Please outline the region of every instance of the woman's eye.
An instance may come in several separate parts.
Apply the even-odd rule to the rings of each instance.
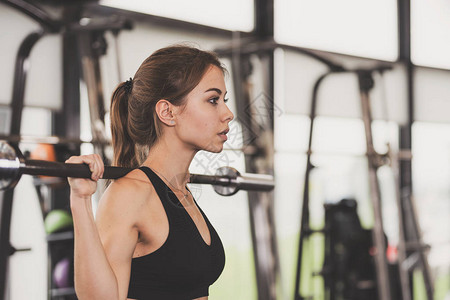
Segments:
[[[219,97],[216,97],[209,99],[210,103],[215,104],[216,106],[218,99],[219,101]]]
[[[212,97],[214,98],[210,98],[209,101],[210,103],[215,105],[219,104],[217,102],[219,101],[220,97]],[[227,103],[229,99],[227,97],[225,100],[224,98],[224,103]]]

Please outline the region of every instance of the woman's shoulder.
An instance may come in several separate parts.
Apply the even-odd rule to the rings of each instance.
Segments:
[[[154,189],[152,184],[145,173],[139,169],[135,169],[130,172],[124,176],[120,178],[113,181],[110,185],[111,188],[128,190],[129,191],[134,191],[135,189],[142,190]]]
[[[120,206],[131,206],[140,205],[149,200],[155,194],[155,190],[152,184],[146,175],[138,169],[134,169],[125,176],[115,180],[110,184],[103,194],[101,202],[106,202]]]

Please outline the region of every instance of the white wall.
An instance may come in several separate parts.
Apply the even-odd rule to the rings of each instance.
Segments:
[[[32,49],[30,56],[26,64],[28,72],[26,83],[25,97],[24,101],[27,106],[45,107],[51,109],[61,109],[62,100],[62,47],[60,35],[46,35],[39,40]],[[0,24],[2,24],[2,30],[0,30],[0,64],[2,67],[0,70],[0,104],[10,104],[12,96],[15,60],[20,45],[25,37],[39,28],[38,24],[23,14],[14,9],[0,3]]]

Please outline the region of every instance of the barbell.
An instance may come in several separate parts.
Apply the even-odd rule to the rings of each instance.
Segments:
[[[91,178],[91,173],[87,164],[77,164],[38,160],[33,160],[25,159],[18,149],[16,150],[4,141],[0,141],[0,190],[13,189],[20,179],[22,174],[33,175],[38,175],[58,177]],[[240,190],[269,191],[273,190],[274,186],[273,176],[262,174],[242,174],[232,167],[221,167],[216,170],[216,175],[190,174],[190,178],[189,183],[204,184],[210,184],[218,194],[225,196],[229,196],[236,193]],[[117,179],[124,176],[134,169],[129,168],[109,166],[105,166],[102,179]]]

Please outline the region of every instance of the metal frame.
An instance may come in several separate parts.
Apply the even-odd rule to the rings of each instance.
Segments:
[[[413,200],[411,198],[413,190],[412,177],[412,167],[411,160],[399,160],[399,166],[400,170],[399,174],[400,208],[402,214],[410,217],[403,219],[404,236],[405,244],[408,245],[408,242],[419,243],[413,247],[406,248],[406,257],[418,254],[423,276],[427,298],[429,300],[434,299],[434,289],[432,277],[422,243],[421,233],[418,227],[418,220],[415,212]],[[398,8],[399,60],[406,67],[407,88],[408,110],[408,120],[406,125],[400,127],[399,140],[399,146],[401,150],[411,151],[412,147],[412,126],[415,118],[414,109],[415,98],[414,91],[414,75],[415,67],[412,62],[411,57],[411,0],[397,0]],[[413,275],[411,271],[409,275],[411,298],[414,298],[413,289]]]
[[[411,0],[397,0],[398,14],[398,51],[398,60],[405,66],[406,72],[406,92],[408,105],[407,108],[407,124],[399,127],[399,149],[412,150],[412,127],[414,120],[414,110],[413,71],[414,67],[411,60]],[[412,166],[411,161],[399,161],[399,166],[400,170],[399,175],[399,191],[407,191],[410,195],[412,191]],[[413,298],[413,276],[409,275],[409,281],[411,298]],[[403,213],[405,209],[405,205],[402,200],[402,196],[399,210]],[[404,238],[407,236],[406,231],[408,224],[402,224],[405,229]],[[411,254],[407,252],[406,255]]]
[[[249,192],[248,197],[250,228],[253,248],[253,252],[258,298],[262,300],[272,300],[276,298],[276,275],[277,271],[273,267],[278,268],[278,263],[267,261],[275,258],[278,262],[275,240],[275,229],[272,223],[270,199],[265,199],[265,201],[260,201],[263,196],[257,192]],[[236,98],[240,100],[237,103],[237,118],[247,128],[253,128],[254,125],[250,116],[246,113],[251,101],[248,89],[245,84],[251,74],[251,64],[248,56],[243,56],[236,52],[232,57],[233,79],[235,88]],[[251,141],[250,144],[260,150],[254,155],[245,154],[244,158],[247,171],[254,172],[258,171],[254,163],[256,158],[261,155],[261,146],[255,143],[252,131],[243,130],[243,141]]]
[[[300,292],[300,280],[304,246],[304,241],[312,232],[310,227],[309,210],[309,183],[311,171],[313,170],[314,166],[311,162],[312,146],[312,141],[314,125],[314,121],[316,117],[317,97],[318,90],[320,85],[326,77],[334,73],[333,71],[329,71],[318,78],[314,85],[311,103],[310,118],[310,125],[308,146],[306,168],[304,181],[303,198],[299,233],[300,235],[298,243],[298,250],[296,272],[294,292],[293,300],[300,300],[304,299]]]
[[[294,295],[293,300],[300,300],[307,299],[310,295],[305,296],[301,294],[300,287],[300,280],[303,258],[304,240],[309,238],[312,233],[317,232],[310,229],[309,210],[309,182],[310,174],[314,167],[311,162],[313,129],[316,115],[318,89],[320,85],[326,77],[332,74],[343,72],[353,72],[357,74],[359,80],[361,99],[362,114],[364,123],[366,139],[372,205],[374,212],[375,225],[372,234],[374,243],[378,250],[375,256],[375,261],[377,280],[378,294],[380,299],[385,300],[391,300],[391,295],[389,281],[389,274],[387,260],[384,250],[380,251],[379,249],[385,249],[384,235],[380,204],[380,192],[376,172],[379,166],[379,156],[374,150],[373,145],[371,127],[372,120],[371,117],[369,99],[369,92],[373,85],[373,81],[371,75],[371,71],[383,71],[390,67],[381,66],[380,67],[368,70],[346,70],[342,68],[336,68],[327,72],[319,77],[314,85],[311,104],[310,119],[310,127],[305,178],[304,183],[303,202],[302,206],[298,252],[295,285]]]
[[[274,194],[264,194],[256,191],[248,193],[248,198],[250,225],[258,296],[259,300],[274,300],[277,296],[277,281],[279,277],[279,262],[274,215]],[[248,110],[251,103],[250,95],[245,83],[251,73],[251,65],[250,56],[240,53],[231,56],[234,73],[240,73],[242,81],[238,81],[238,77],[234,76],[234,85],[236,90],[241,90],[240,107],[238,114],[239,120],[244,121],[250,129],[258,127]],[[252,35],[257,39],[268,39],[273,40],[274,28],[274,0],[260,0],[255,2],[255,26]],[[264,159],[267,153],[274,153],[274,143],[268,141],[264,144],[255,139],[249,137],[243,139],[251,142],[249,144],[261,149],[256,155],[244,155],[246,170],[257,173],[274,173],[272,161],[267,162],[265,169],[255,163],[259,159]],[[273,50],[265,53],[258,53],[259,58],[263,59],[268,71],[264,79],[268,96],[272,101],[263,104],[270,107],[264,107],[269,112],[274,112],[273,102],[274,88],[274,55]],[[271,134],[273,140],[274,123],[273,115],[265,115],[264,131]],[[243,63],[248,67],[243,70],[242,64]],[[261,130],[256,134],[262,134]]]
[[[22,113],[24,104],[24,95],[27,73],[27,69],[25,63],[33,47],[39,39],[49,32],[55,32],[60,28],[59,23],[54,21],[46,13],[35,6],[25,1],[17,0],[12,0],[8,1],[1,1],[11,6],[30,16],[41,25],[41,29],[31,33],[23,40],[19,48],[16,58],[14,74],[13,89],[11,108],[12,111],[11,116],[10,135],[20,135]],[[10,243],[10,232],[12,205],[14,189],[0,193],[1,210],[0,231],[0,299],[4,299],[8,296],[7,285],[7,277],[9,256],[14,253],[13,248]],[[17,143],[12,145],[17,148]]]
[[[21,119],[24,101],[24,92],[27,74],[27,68],[25,67],[25,63],[28,58],[32,48],[35,44],[44,34],[44,30],[39,30],[31,33],[25,38],[19,48],[16,58],[12,100],[12,107],[10,131],[11,134],[20,134]],[[8,259],[11,253],[10,236],[10,227],[11,221],[12,203],[14,194],[14,190],[10,190],[0,194],[1,209],[0,230],[0,299],[6,296],[6,276],[8,268]]]
[[[0,0],[2,2],[20,11],[39,23],[40,26],[47,32],[51,32],[55,33],[60,30],[62,25],[59,21],[55,20],[45,11],[36,5],[24,0]]]
[[[231,38],[233,34],[233,31],[200,24],[152,15],[105,6],[100,5],[96,3],[89,3],[83,6],[83,15],[88,17],[99,16],[104,16],[119,15],[132,20],[144,22],[153,25],[173,29],[184,32],[195,32],[209,35],[217,37]],[[247,37],[254,36],[251,32],[246,32],[238,31],[241,37]]]
[[[362,117],[364,123],[366,142],[370,192],[370,197],[372,204],[374,218],[374,222],[372,232],[372,239],[376,250],[374,254],[374,262],[376,273],[378,296],[380,300],[388,300],[392,299],[390,284],[390,277],[386,253],[387,245],[385,241],[383,223],[381,203],[381,195],[380,186],[377,175],[377,170],[382,164],[380,157],[375,151],[373,141],[371,108],[369,92],[373,88],[374,84],[371,72],[367,71],[357,72],[358,78],[360,95],[361,99]]]

